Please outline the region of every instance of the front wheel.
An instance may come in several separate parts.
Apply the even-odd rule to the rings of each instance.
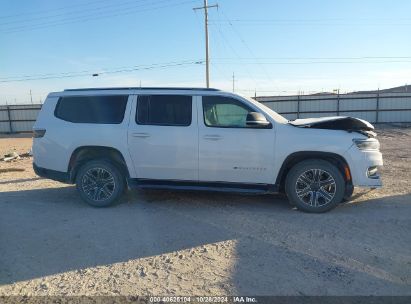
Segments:
[[[322,160],[309,160],[299,163],[291,168],[287,176],[285,186],[286,193],[291,203],[295,205],[299,209],[308,212],[315,213],[319,213],[327,211],[335,207],[343,200],[345,192],[345,184],[343,176],[337,167],[326,161]]]
[[[111,205],[119,199],[123,193],[125,188],[125,183],[120,171],[118,168],[107,161],[101,160],[97,160],[88,162],[81,167],[76,177],[76,187],[82,199],[89,204],[95,207],[105,207]]]

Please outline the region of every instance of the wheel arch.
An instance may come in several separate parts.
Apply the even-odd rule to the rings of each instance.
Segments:
[[[335,165],[339,169],[343,176],[347,186],[347,188],[352,188],[352,177],[350,168],[346,159],[342,156],[338,154],[330,152],[314,151],[298,151],[300,152],[295,152],[287,156],[282,164],[276,179],[276,184],[280,191],[280,192],[284,192],[285,186],[285,182],[287,175],[291,168],[302,161],[312,159],[316,159],[325,160]]]
[[[77,174],[79,169],[82,165],[88,161],[99,159],[103,159],[110,162],[118,168],[125,175],[126,179],[130,179],[130,174],[128,169],[127,164],[123,155],[120,151],[112,147],[104,146],[82,146],[75,149],[71,155],[68,167],[68,170],[70,178],[70,182],[74,183]]]

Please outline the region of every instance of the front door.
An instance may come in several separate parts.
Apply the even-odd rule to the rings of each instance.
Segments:
[[[128,137],[129,150],[136,170],[137,178],[163,180],[179,180],[198,181],[198,138],[197,115],[197,104],[192,100],[198,97],[187,95],[139,95],[133,106],[133,113],[129,128]]]
[[[254,112],[258,111],[243,101],[235,99],[231,97],[217,96],[203,96],[199,106],[198,124],[199,126],[199,180],[209,182],[230,182],[260,184],[265,184],[274,183],[272,174],[274,154],[274,133],[272,128],[268,129],[256,128],[250,127],[246,125],[246,117],[249,112]]]

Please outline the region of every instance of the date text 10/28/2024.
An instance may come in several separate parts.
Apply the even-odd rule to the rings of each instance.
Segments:
[[[171,296],[169,297],[150,297],[149,300],[150,303],[193,303],[191,302],[198,303],[257,303],[256,298],[252,297],[235,296],[229,297],[223,296],[219,297],[199,296],[192,297],[190,296],[179,297],[175,296]]]

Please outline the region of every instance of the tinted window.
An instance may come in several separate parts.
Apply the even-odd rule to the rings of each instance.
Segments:
[[[128,96],[126,95],[117,95],[115,96],[93,96],[71,97],[63,97],[59,99],[55,112],[55,116],[66,121],[77,123],[89,123],[112,124],[118,124],[123,121],[125,110],[127,104]]]
[[[246,122],[246,118],[248,113],[253,111],[251,108],[237,100],[228,97],[216,96],[203,96],[203,108],[204,122],[207,126],[214,127],[222,127],[243,128],[247,127]]]
[[[138,100],[136,117],[136,121],[138,124],[149,125],[160,125],[183,126],[188,126],[191,124],[192,110],[192,96],[180,95],[139,95]]]

